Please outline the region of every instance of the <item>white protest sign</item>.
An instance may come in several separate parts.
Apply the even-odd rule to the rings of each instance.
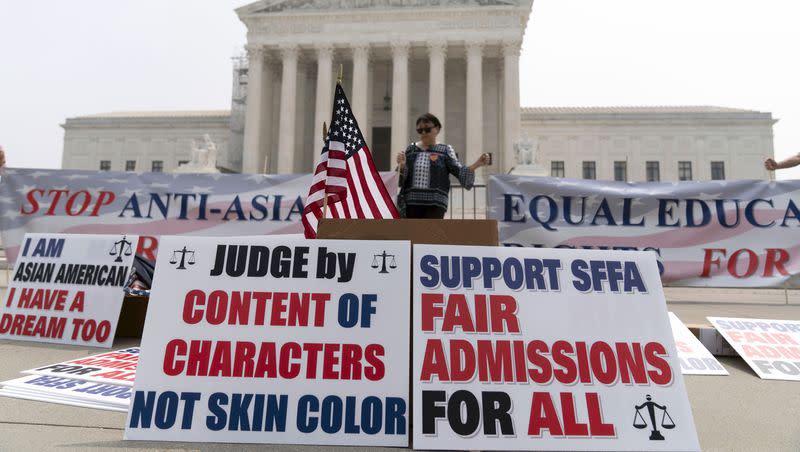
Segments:
[[[172,259],[158,259],[143,336],[142,353],[125,433],[125,439],[211,442],[407,446],[408,438],[410,242],[394,241],[346,241],[289,239],[280,237],[203,238],[162,236],[160,252]]]
[[[59,400],[95,403],[100,405],[117,406],[125,409],[129,406],[131,394],[131,387],[78,380],[69,378],[37,375],[30,375],[3,382],[0,385],[5,389],[42,396]]]
[[[792,320],[782,320],[716,317],[706,317],[714,327],[757,374],[761,379],[800,381],[800,321]]]
[[[136,375],[137,363],[139,359],[139,347],[129,348],[75,359],[23,371],[22,373],[48,376],[72,378],[95,382],[127,386],[132,386]]]
[[[0,396],[36,401],[61,404],[86,408],[102,409],[112,411],[126,412],[128,408],[120,406],[115,406],[74,399],[68,399],[46,396],[48,395],[24,391],[20,391],[13,388],[0,388]]]
[[[425,449],[514,450],[650,450],[699,451],[693,419],[670,329],[656,262],[652,253],[637,252],[416,245],[414,249],[414,325],[413,407],[414,446]]]
[[[669,311],[669,317],[673,338],[674,338],[682,373],[685,375],[689,374],[696,375],[730,375],[719,362],[675,314]]]
[[[112,346],[124,294],[123,289],[126,284],[133,259],[132,245],[137,244],[138,236],[107,235],[31,234],[26,234],[11,276],[10,286],[0,309],[0,338],[7,339],[103,347],[108,348]]]

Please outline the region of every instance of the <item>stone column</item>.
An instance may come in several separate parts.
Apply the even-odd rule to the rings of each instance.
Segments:
[[[331,111],[333,90],[332,77],[333,70],[332,66],[333,46],[327,42],[316,46],[317,58],[316,104],[313,142],[315,147],[319,149],[314,155],[314,169],[320,160],[323,140],[322,135],[322,128],[323,122],[329,123],[331,118]]]
[[[268,53],[265,53],[263,67],[261,88],[262,86],[262,109],[260,127],[261,131],[260,138],[259,153],[258,153],[256,173],[269,172],[269,154],[272,153],[275,147],[270,143],[273,143],[274,120],[273,115],[273,104],[274,82],[277,77],[274,70],[274,59],[270,58]]]
[[[391,127],[391,144],[390,167],[394,168],[397,154],[405,150],[405,148],[409,141],[408,115],[409,109],[409,94],[408,65],[410,45],[408,42],[395,42],[391,45],[393,60],[393,75],[392,98]]]
[[[247,98],[242,163],[242,173],[260,173],[259,158],[261,143],[261,130],[264,107],[262,95],[264,67],[264,48],[259,46],[248,46],[248,73]]]
[[[514,152],[513,148],[515,141],[519,139],[520,130],[521,114],[519,87],[519,58],[521,45],[521,41],[503,41],[502,46],[503,56],[504,62],[503,67],[504,71],[504,91],[503,95],[504,113],[503,117],[504,121],[503,127],[504,143],[502,166],[502,171],[506,171],[514,164]]]
[[[278,164],[278,174],[294,173],[295,148],[296,104],[297,99],[296,92],[298,57],[298,49],[297,45],[280,46],[283,69],[282,74],[281,99],[280,110],[281,114],[280,119],[278,147],[279,147]]]
[[[370,49],[368,43],[357,43],[353,45],[353,76],[351,105],[352,111],[360,127],[365,127],[368,123],[367,117],[368,113],[368,105],[367,101],[368,95],[368,76],[369,54]],[[367,130],[362,129],[362,134],[367,135]]]
[[[467,56],[466,67],[467,71],[466,108],[466,151],[463,161],[468,165],[475,161],[484,152],[483,143],[483,94],[482,71],[482,58],[483,42],[467,42],[465,46]]]
[[[445,63],[447,44],[445,41],[434,41],[427,43],[430,70],[429,73],[429,102],[428,111],[438,117],[440,121],[445,122],[446,111],[445,108]],[[439,141],[446,142],[445,135],[446,129],[442,129],[438,137]]]

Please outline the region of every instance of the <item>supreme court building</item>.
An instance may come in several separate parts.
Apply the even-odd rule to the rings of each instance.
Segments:
[[[332,96],[339,66],[343,68],[343,86],[379,170],[393,169],[395,156],[416,138],[414,120],[427,111],[442,119],[441,141],[452,144],[463,163],[471,163],[483,152],[493,152],[493,163],[478,176],[514,171],[522,162],[514,146],[524,141],[534,143],[535,164],[551,176],[621,180],[691,180],[769,177],[760,162],[773,154],[771,113],[720,107],[642,107],[570,108],[520,107],[519,61],[522,41],[533,0],[261,0],[235,10],[247,29],[246,57],[234,63],[230,112],[139,112],[96,114],[66,119],[63,168],[100,169],[170,171],[188,158],[191,142],[208,132],[220,151],[218,165],[228,171],[251,173],[310,173],[321,151],[323,121],[330,121]]]

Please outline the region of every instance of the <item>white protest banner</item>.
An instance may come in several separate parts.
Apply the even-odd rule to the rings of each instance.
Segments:
[[[151,262],[156,260],[159,238],[162,234],[206,236],[297,234],[303,232],[301,219],[306,197],[313,182],[313,174],[196,174],[5,168],[0,188],[4,209],[0,214],[0,230],[8,261],[15,263],[25,233],[124,234],[141,236],[141,240],[133,243],[135,254]],[[392,198],[397,194],[397,171],[380,173]]]
[[[0,309],[0,338],[7,339],[92,346],[111,348],[124,296],[123,289],[127,282],[133,258],[132,245],[138,242],[138,236],[46,234],[26,234],[12,274],[10,285]]]
[[[727,371],[709,351],[674,313],[669,312],[669,316],[670,324],[680,363],[682,372],[685,375],[689,374],[696,375],[730,375]]]
[[[734,349],[762,379],[800,381],[800,321],[792,320],[783,320],[761,319],[714,317],[706,317],[709,321]]]
[[[402,241],[292,240],[281,237],[206,238],[162,236],[162,252],[175,252],[175,259],[158,261],[143,336],[141,357],[125,434],[125,439],[211,442],[404,446],[408,445],[409,309],[410,243]]]
[[[30,375],[0,383],[3,389],[51,398],[56,400],[87,402],[105,406],[122,408],[126,410],[130,403],[131,387],[78,380],[69,378],[37,375]]]
[[[657,255],[663,285],[701,287],[794,287],[800,286],[800,240],[795,232],[800,223],[800,199],[794,200],[800,193],[800,180],[775,181],[727,180],[670,182],[627,182],[506,175],[489,177],[487,218],[498,220],[499,240],[504,246],[631,250],[650,251]]]
[[[692,415],[668,322],[666,306],[653,254],[634,252],[414,245],[414,325],[413,408],[414,446],[425,449],[511,450],[650,450],[695,451],[700,450]]]
[[[132,386],[136,376],[136,370],[140,350],[137,346],[130,348],[89,356],[27,370],[21,373],[72,378],[102,383],[126,386]]]

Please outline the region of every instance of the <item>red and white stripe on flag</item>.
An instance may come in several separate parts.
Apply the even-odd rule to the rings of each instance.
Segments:
[[[371,157],[371,153],[366,144],[348,158],[342,142],[330,140],[327,152],[322,153],[322,160],[317,166],[303,213],[303,222],[306,238],[315,238],[319,220],[323,214],[324,196],[328,195],[327,211],[324,218],[371,219],[380,219],[399,218],[398,212]]]

